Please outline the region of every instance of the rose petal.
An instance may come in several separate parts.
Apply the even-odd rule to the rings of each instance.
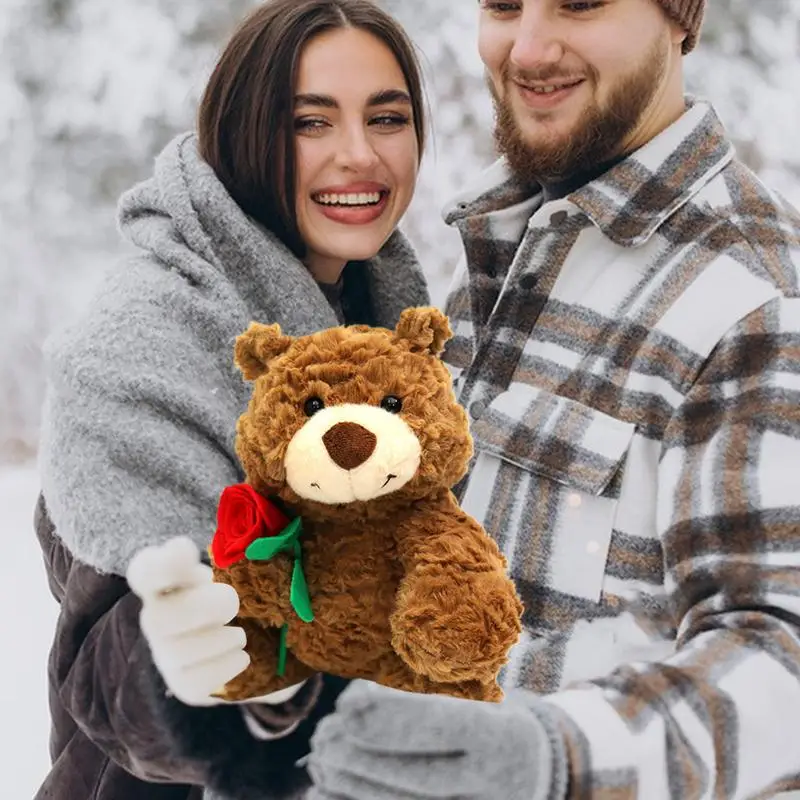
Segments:
[[[277,535],[289,524],[289,520],[276,505],[259,493],[250,484],[235,484],[224,489],[220,498],[217,514],[217,528],[211,546],[212,557],[216,565],[224,568],[244,558],[247,547],[257,538]]]

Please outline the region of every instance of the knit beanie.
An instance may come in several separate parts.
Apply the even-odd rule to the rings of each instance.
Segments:
[[[683,44],[683,54],[688,53],[694,48],[698,40],[705,10],[706,0],[657,0],[669,16],[677,22],[689,34]]]

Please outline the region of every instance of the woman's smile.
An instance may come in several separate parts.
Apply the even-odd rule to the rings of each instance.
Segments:
[[[329,186],[312,193],[311,198],[317,204],[319,212],[333,222],[349,225],[363,225],[373,222],[383,215],[389,205],[390,189],[384,184],[368,181],[361,181],[343,185]]]

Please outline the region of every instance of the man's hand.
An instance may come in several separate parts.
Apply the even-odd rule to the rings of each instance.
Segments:
[[[127,571],[127,579],[132,591],[140,597],[143,605],[140,617],[141,629],[148,642],[154,662],[172,694],[187,705],[206,706],[222,702],[211,695],[248,666],[250,659],[244,649],[246,638],[243,629],[226,625],[237,615],[239,607],[238,595],[232,586],[213,582],[211,568],[200,561],[198,549],[188,537],[177,537],[162,545],[145,548],[133,558]]]
[[[565,746],[549,711],[528,692],[513,692],[500,705],[441,696],[411,694],[360,681],[348,688],[337,702],[337,711],[322,721],[313,737],[308,769],[316,785],[307,794],[308,800],[415,800],[474,798],[478,800],[560,800],[566,795],[567,773]]]

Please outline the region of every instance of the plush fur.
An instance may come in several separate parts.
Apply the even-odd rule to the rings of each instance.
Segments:
[[[434,308],[405,310],[395,331],[359,326],[334,328],[296,339],[281,334],[279,327],[254,324],[236,342],[236,361],[247,379],[255,381],[251,403],[237,425],[237,450],[249,484],[303,520],[303,561],[315,619],[302,623],[289,604],[292,559],[283,553],[268,561],[243,560],[224,570],[215,567],[216,579],[233,584],[241,597],[238,622],[247,631],[251,667],[225,687],[224,697],[237,699],[266,694],[321,671],[349,678],[367,678],[395,688],[497,701],[503,696],[495,678],[520,632],[521,604],[497,546],[476,521],[461,511],[450,489],[465,475],[473,451],[467,417],[455,399],[448,370],[438,356],[451,333],[446,316]],[[284,677],[276,675],[279,627],[287,622],[289,655]],[[308,399],[317,397],[325,407],[308,416]]]

